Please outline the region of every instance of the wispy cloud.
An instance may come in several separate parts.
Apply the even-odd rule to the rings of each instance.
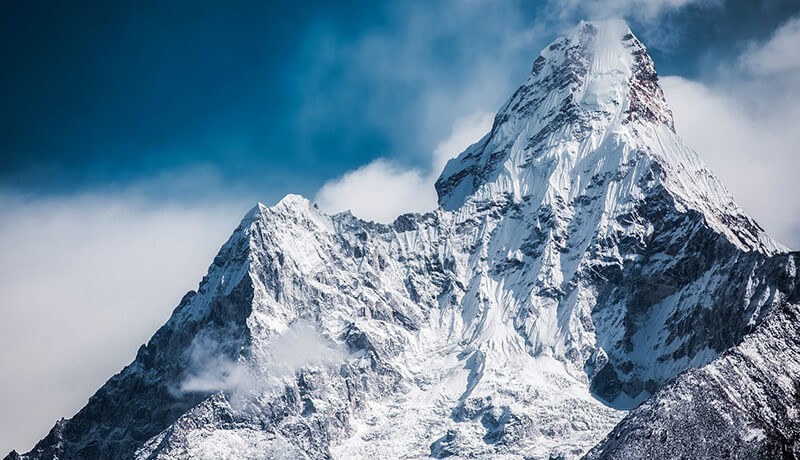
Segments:
[[[800,52],[798,52],[798,43],[800,43],[800,17],[795,17],[790,19],[772,34],[771,38],[763,43],[752,43],[741,56],[739,62],[742,67],[751,75],[772,77],[779,76],[788,76],[785,74],[800,71]]]
[[[322,336],[311,322],[301,320],[292,324],[285,330],[274,335],[271,341],[265,344],[257,344],[253,359],[247,362],[240,360],[233,360],[224,353],[225,346],[217,339],[201,334],[193,341],[189,352],[191,366],[184,380],[179,384],[178,392],[225,392],[230,395],[232,404],[237,405],[253,395],[262,395],[271,391],[281,391],[287,379],[292,380],[298,371],[305,368],[333,366],[345,361],[348,357],[347,352],[338,344]]]
[[[544,24],[526,21],[518,3],[476,0],[450,3],[446,6],[409,3],[391,4],[391,26],[362,35],[351,41],[342,41],[335,33],[315,35],[313,48],[317,54],[317,78],[306,82],[308,97],[302,119],[305,123],[324,123],[330,116],[331,106],[352,111],[351,105],[337,100],[337,95],[325,92],[332,69],[336,69],[345,86],[370,96],[362,101],[366,119],[390,137],[390,146],[384,151],[373,152],[376,159],[325,183],[316,195],[316,200],[322,209],[332,213],[350,209],[357,217],[389,223],[401,213],[430,211],[437,206],[437,198],[433,185],[447,160],[488,132],[494,112],[525,77],[545,36]]]
[[[530,20],[530,14],[523,14],[520,3],[472,0],[440,3],[397,2],[385,5],[386,24],[353,37],[334,28],[321,28],[309,37],[305,47],[313,57],[305,61],[307,77],[298,82],[305,96],[302,109],[297,118],[299,125],[310,131],[320,126],[359,122],[374,128],[388,139],[382,150],[373,152],[372,158],[384,157],[427,168],[428,155],[457,119],[476,112],[494,112],[525,78],[536,55],[550,33],[543,24]],[[348,142],[342,138],[334,138],[332,142]]]

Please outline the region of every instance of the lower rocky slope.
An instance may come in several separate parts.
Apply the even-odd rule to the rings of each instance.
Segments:
[[[763,459],[794,459],[800,457],[800,288],[783,305],[773,310],[765,321],[739,344],[705,367],[684,372],[628,415],[606,438],[587,455],[586,459],[699,458]],[[795,253],[795,260],[800,262],[800,254]]]

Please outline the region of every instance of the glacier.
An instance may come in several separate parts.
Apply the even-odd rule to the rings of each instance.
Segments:
[[[272,208],[260,204],[250,211],[220,250],[196,291],[188,292],[167,321],[138,352],[134,361],[100,388],[74,417],[61,420],[28,454],[9,453],[9,459],[425,458],[664,458],[700,452],[714,458],[723,442],[743,458],[798,451],[798,280],[798,255],[770,238],[738,205],[701,159],[678,136],[651,57],[623,20],[581,22],[570,35],[558,38],[535,59],[529,77],[499,110],[489,133],[447,164],[436,184],[440,207],[430,213],[402,215],[388,225],[361,220],[349,213],[326,215],[307,199],[289,194]]]

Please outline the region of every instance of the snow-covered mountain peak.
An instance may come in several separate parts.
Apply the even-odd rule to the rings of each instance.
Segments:
[[[436,185],[442,209],[470,214],[475,210],[515,203],[526,203],[531,211],[548,206],[566,222],[572,219],[578,206],[590,198],[605,200],[604,214],[594,215],[594,224],[585,223],[587,228],[604,229],[609,218],[636,202],[644,200],[647,190],[657,194],[664,188],[681,210],[694,210],[703,214],[711,227],[742,248],[777,252],[786,249],[773,241],[737,206],[729,192],[694,151],[685,146],[674,130],[672,115],[659,84],[654,65],[644,46],[621,19],[580,23],[571,34],[558,38],[543,50],[534,63],[530,75],[498,112],[490,132],[446,165]]]
[[[456,158],[448,163],[436,184],[440,203],[445,209],[455,209],[482,186],[504,176],[516,182],[521,171],[535,167],[535,158],[548,151],[548,161],[559,160],[555,155],[574,160],[582,153],[598,149],[607,139],[619,145],[625,141],[622,137],[630,123],[647,124],[650,128],[674,131],[672,116],[659,85],[654,65],[645,48],[621,19],[580,23],[571,34],[558,38],[545,48],[534,62],[528,78],[497,113],[491,132]],[[518,194],[524,191],[515,186],[511,192]],[[609,153],[617,149],[605,148]]]
[[[277,205],[278,207],[293,208],[297,209],[308,208],[312,205],[310,201],[306,198],[301,195],[295,194],[288,194],[279,201]]]
[[[657,79],[654,64],[645,47],[634,35],[623,20],[607,20],[594,22],[581,22],[569,40],[570,46],[579,46],[589,61],[588,72],[583,75],[583,86],[576,91],[575,96],[586,109],[605,110],[613,113],[615,108],[623,108],[625,121],[644,120],[664,124],[674,131],[674,122]]]
[[[239,227],[246,233],[248,238],[252,238],[258,235],[258,228],[271,228],[283,226],[298,227],[302,229],[320,228],[330,225],[330,218],[321,211],[309,200],[301,195],[293,194],[288,194],[271,207],[259,202],[245,217]],[[260,244],[256,240],[253,244]]]

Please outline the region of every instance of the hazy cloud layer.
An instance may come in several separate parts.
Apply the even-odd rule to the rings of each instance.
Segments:
[[[0,324],[0,364],[4,378],[0,380],[0,449],[3,455],[13,448],[27,450],[50,429],[57,419],[75,414],[98,387],[132,360],[137,350],[166,318],[186,291],[194,289],[218,249],[236,225],[246,208],[240,204],[202,203],[192,206],[154,202],[134,192],[94,194],[62,198],[32,199],[0,193],[0,302],[3,314]]]

